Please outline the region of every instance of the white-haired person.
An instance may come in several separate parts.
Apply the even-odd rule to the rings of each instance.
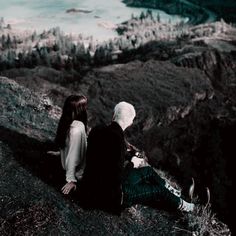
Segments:
[[[192,211],[195,205],[185,201],[171,192],[167,187],[165,180],[160,177],[150,166],[138,168],[133,168],[133,163],[129,162],[125,167],[126,145],[124,135],[124,131],[127,127],[131,126],[136,115],[133,105],[126,102],[120,102],[115,107],[111,124],[107,126],[98,126],[92,129],[88,138],[88,142],[86,160],[86,165],[79,190],[80,202],[85,208],[97,208],[120,215],[123,208],[137,204],[154,205],[158,203],[164,204],[173,209],[178,209],[184,211]]]

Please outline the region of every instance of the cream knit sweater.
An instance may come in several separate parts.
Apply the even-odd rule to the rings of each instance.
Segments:
[[[66,171],[66,181],[69,182],[77,182],[77,180],[81,178],[84,170],[85,164],[85,160],[87,145],[87,138],[84,124],[80,121],[74,120],[71,125],[70,128],[69,134],[66,139],[66,144],[65,148],[60,150],[62,166]]]

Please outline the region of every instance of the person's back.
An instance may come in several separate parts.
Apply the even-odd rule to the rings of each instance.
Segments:
[[[123,130],[121,128],[116,122],[112,122],[109,126],[98,126],[92,129],[89,135],[88,140],[88,145],[86,159],[86,166],[84,172],[80,189],[81,201],[82,205],[89,208],[99,208],[116,214],[120,214],[121,208],[121,197],[122,199],[121,183],[122,171],[124,162],[125,146]]]
[[[86,159],[86,165],[82,180],[81,189],[81,202],[85,207],[102,209],[113,213],[120,214],[122,207],[128,207],[137,204],[143,204],[147,205],[161,203],[172,209],[177,209],[189,212],[194,210],[194,204],[185,201],[170,190],[166,184],[166,181],[159,176],[150,166],[145,167],[128,169],[124,166],[125,152],[125,143],[123,131],[132,124],[136,113],[134,108],[131,104],[124,102],[120,102],[114,107],[113,121],[108,127],[98,127],[93,129],[89,135]]]

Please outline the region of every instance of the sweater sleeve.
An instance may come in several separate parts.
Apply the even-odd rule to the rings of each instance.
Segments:
[[[77,182],[75,175],[76,173],[76,169],[77,167],[81,170],[83,171],[85,159],[87,142],[86,139],[86,135],[84,126],[82,124],[78,126],[71,127],[69,138],[68,148],[68,152],[65,158],[66,182]]]

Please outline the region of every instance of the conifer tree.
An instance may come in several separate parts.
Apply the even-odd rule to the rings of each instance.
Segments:
[[[11,48],[11,38],[9,34],[7,34],[6,45],[6,46],[8,49]]]

